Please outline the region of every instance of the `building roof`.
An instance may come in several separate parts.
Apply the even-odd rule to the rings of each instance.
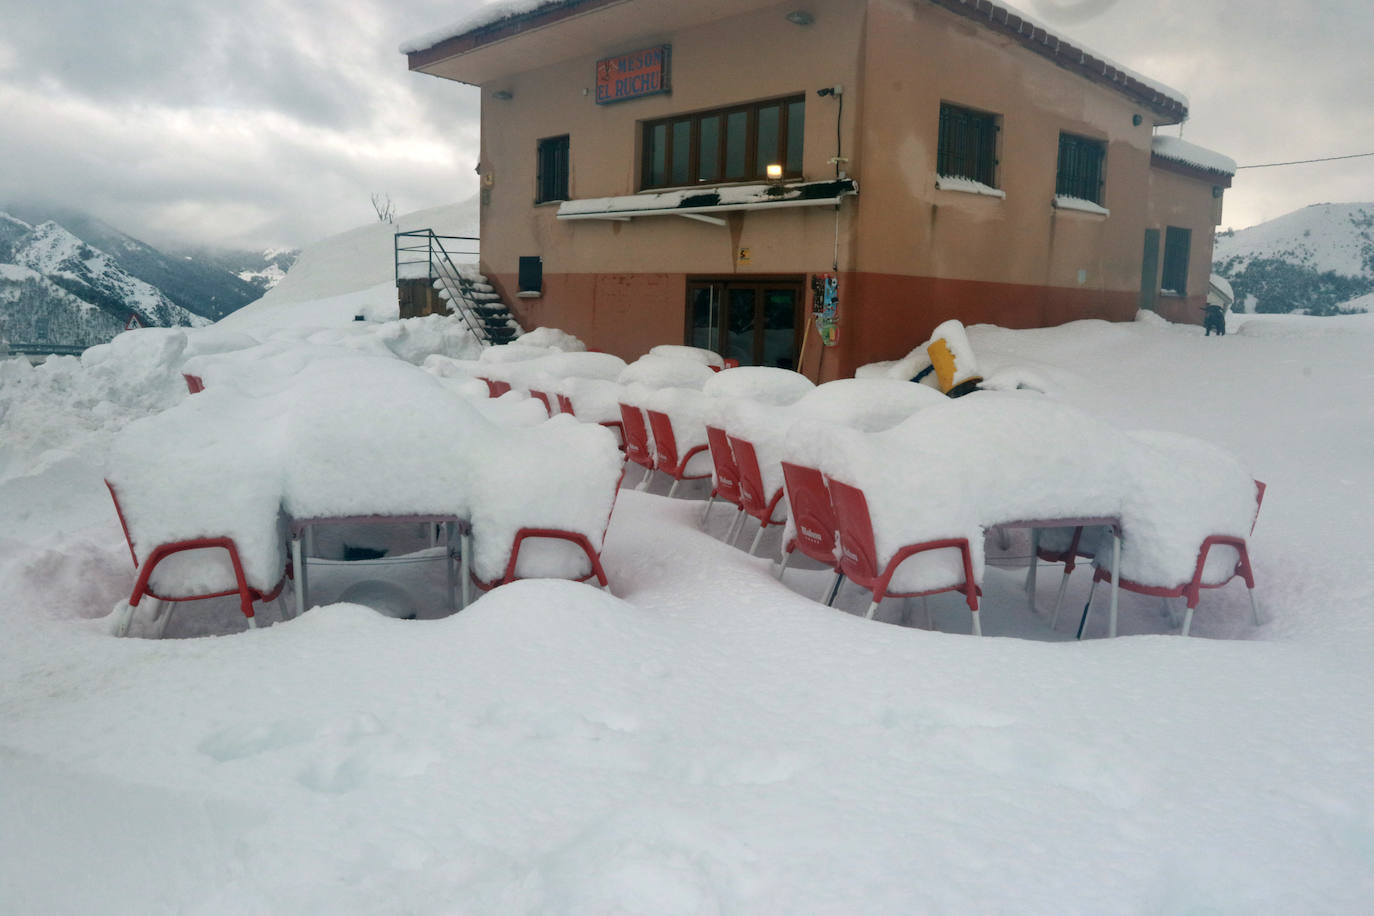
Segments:
[[[1154,158],[1166,160],[1230,178],[1234,176],[1237,170],[1237,165],[1234,160],[1221,154],[1172,136],[1154,136],[1152,140],[1152,154]]]
[[[1005,2],[988,0],[926,0],[931,3],[1016,40],[1019,44],[1065,69],[1116,91],[1154,112],[1157,124],[1181,123],[1188,115],[1188,101],[1181,92],[1145,77],[1063,37]],[[409,69],[431,71],[433,65],[521,34],[531,32],[611,6],[618,6],[629,0],[506,0],[486,6],[479,12],[442,29],[434,30],[402,44],[399,50],[407,55]],[[681,5],[702,15],[712,7],[760,5],[756,3],[694,3]],[[474,75],[470,81],[481,82],[481,75]]]

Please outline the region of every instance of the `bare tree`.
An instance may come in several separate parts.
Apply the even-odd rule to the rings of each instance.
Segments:
[[[395,223],[396,208],[388,194],[383,194],[373,193],[371,196],[371,201],[378,218],[379,222],[390,223]]]

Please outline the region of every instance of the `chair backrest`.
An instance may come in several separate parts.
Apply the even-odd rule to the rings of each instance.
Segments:
[[[107,478],[105,483],[110,493],[122,529],[124,534],[134,567],[138,569],[139,563],[125,517],[114,486]]]
[[[723,429],[713,426],[706,426],[709,450],[713,461],[715,476],[715,494],[726,501],[740,505],[739,473],[727,435]]]
[[[678,453],[671,420],[668,415],[659,410],[645,409],[653,435],[653,445],[656,457],[656,465],[659,469],[670,471],[678,467]]]
[[[649,434],[643,412],[640,408],[623,403],[619,405],[621,412],[626,455],[629,460],[649,469],[654,468],[654,458],[650,447]]]
[[[754,445],[751,441],[732,435],[728,437],[738,472],[741,502],[745,510],[756,516],[766,510],[768,502],[768,494],[764,494],[764,485],[761,470]]]
[[[185,383],[190,394],[198,393],[204,390],[204,383],[202,378],[198,375],[186,373],[182,373]]]
[[[567,394],[558,393],[556,396],[560,411],[570,416],[575,416],[574,408],[570,398]]]
[[[790,516],[795,527],[797,548],[806,556],[829,565],[835,565],[836,517],[822,473],[818,469],[785,462],[781,463],[790,511]]]
[[[827,480],[831,500],[835,514],[840,548],[839,570],[852,580],[861,584],[874,581],[878,575],[877,555],[871,519],[864,493],[858,488],[831,478]]]
[[[530,395],[540,401],[544,405],[547,415],[552,416],[557,413],[557,409],[547,393],[541,390],[531,389],[529,391]]]
[[[478,379],[486,384],[488,388],[489,397],[494,398],[498,397],[511,390],[510,384],[504,381],[496,380],[481,376],[477,376]]]

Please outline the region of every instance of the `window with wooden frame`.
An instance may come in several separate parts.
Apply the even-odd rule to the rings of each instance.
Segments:
[[[936,172],[939,176],[971,179],[989,187],[996,187],[996,149],[1000,118],[996,115],[941,102],[939,117]]]
[[[1061,132],[1059,139],[1056,194],[1088,201],[1099,205],[1103,204],[1104,163],[1106,144],[1102,141]]]
[[[1161,290],[1185,297],[1187,293],[1189,262],[1191,242],[1191,229],[1169,226],[1165,230],[1163,273],[1161,280]]]
[[[801,178],[805,99],[800,95],[649,121],[643,125],[641,185],[645,189],[690,186],[698,184],[749,181],[764,178],[768,164],[782,164],[784,177]]]
[[[536,203],[569,200],[569,173],[570,139],[567,135],[538,140],[537,154]]]

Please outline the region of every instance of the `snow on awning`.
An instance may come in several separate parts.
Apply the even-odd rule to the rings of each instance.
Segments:
[[[692,189],[602,198],[587,198],[562,202],[556,214],[559,220],[599,220],[627,221],[635,217],[674,215],[720,225],[725,221],[711,214],[735,211],[795,207],[838,205],[844,197],[858,195],[857,183],[852,179],[801,182],[782,185],[756,184],[707,189]]]
[[[1234,160],[1221,154],[1173,136],[1154,136],[1152,140],[1152,157],[1226,177],[1228,187],[1230,178],[1234,177],[1238,167]]]

